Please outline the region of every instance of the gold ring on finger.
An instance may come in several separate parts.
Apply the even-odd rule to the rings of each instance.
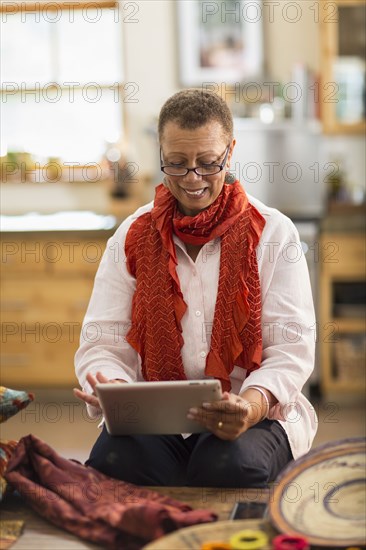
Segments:
[[[224,422],[220,421],[218,423],[218,429],[222,429],[223,427],[223,423]]]

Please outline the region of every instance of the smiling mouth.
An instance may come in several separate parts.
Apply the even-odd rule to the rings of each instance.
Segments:
[[[197,190],[193,190],[183,189],[188,196],[192,197],[196,197],[198,198],[204,195],[206,190],[209,188],[205,187]]]

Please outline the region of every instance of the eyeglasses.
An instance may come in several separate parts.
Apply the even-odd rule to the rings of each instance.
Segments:
[[[160,155],[161,171],[166,174],[172,176],[183,176],[187,175],[192,170],[196,175],[201,176],[209,176],[217,174],[222,171],[224,167],[229,153],[230,145],[228,145],[225,154],[224,158],[221,164],[203,164],[200,166],[192,168],[187,168],[182,166],[176,165],[164,165],[162,157],[162,151],[160,147]]]

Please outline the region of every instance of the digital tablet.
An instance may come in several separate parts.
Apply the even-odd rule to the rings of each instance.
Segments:
[[[243,501],[235,503],[235,504],[230,515],[229,519],[233,520],[254,519],[262,519],[265,517],[267,510],[267,504],[265,503],[253,501]]]
[[[164,434],[197,433],[207,431],[203,426],[192,420],[187,419],[188,410],[192,407],[200,407],[202,403],[216,401],[221,399],[221,383],[217,380],[208,379],[206,380],[172,381],[155,382],[115,383],[100,383],[96,385],[96,391],[103,413],[107,430],[110,435],[147,434]]]

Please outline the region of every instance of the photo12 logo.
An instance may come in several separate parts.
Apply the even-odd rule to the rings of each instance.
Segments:
[[[311,12],[314,23],[318,23],[322,17],[325,23],[338,23],[338,12],[336,2],[303,1],[299,2],[291,1],[277,1],[243,0],[226,2],[204,1],[201,2],[201,22],[209,24],[211,19],[219,17],[222,23],[231,22],[239,23],[242,22],[254,24],[264,21],[268,23],[284,22],[294,24],[302,20],[304,16],[305,12]]]
[[[8,1],[2,2],[1,9],[1,22],[6,23],[13,15],[17,14],[20,18],[21,23],[25,24],[29,22],[39,23],[44,22],[54,24],[60,22],[74,23],[80,14],[83,21],[94,25],[99,22],[108,17],[108,21],[111,21],[110,13],[113,13],[113,23],[134,24],[139,23],[139,15],[140,7],[138,2],[132,1],[122,2],[118,0],[106,2],[102,0],[102,2],[83,2],[79,1],[47,2],[16,2]]]

